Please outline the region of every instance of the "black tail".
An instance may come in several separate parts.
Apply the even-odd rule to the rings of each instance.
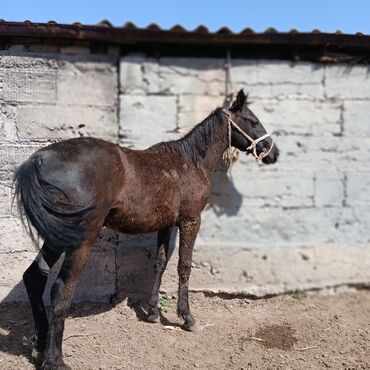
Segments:
[[[78,205],[68,202],[68,198],[64,192],[59,188],[49,183],[41,177],[40,168],[42,159],[40,154],[36,153],[20,166],[17,170],[14,177],[15,185],[15,195],[20,213],[22,217],[22,222],[26,218],[29,233],[35,242],[35,238],[31,225],[35,228],[38,234],[47,242],[49,247],[59,252],[70,251],[80,245],[87,237],[87,230],[88,222],[92,215],[93,206],[88,204],[82,205]]]

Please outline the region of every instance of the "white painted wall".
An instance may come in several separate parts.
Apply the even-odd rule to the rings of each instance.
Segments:
[[[216,174],[210,203],[203,215],[201,229],[196,244],[191,284],[192,289],[262,294],[284,292],[288,290],[321,288],[370,282],[369,206],[370,150],[370,68],[366,66],[332,65],[282,61],[233,60],[231,74],[235,90],[244,88],[253,102],[251,108],[274,137],[281,151],[278,164],[271,166],[258,165],[253,158],[241,154],[230,175],[220,172]],[[178,138],[223,103],[225,91],[225,61],[221,59],[166,58],[154,59],[138,55],[120,59],[120,143],[137,148],[144,148],[160,140]],[[165,289],[176,290],[176,260],[175,257],[164,280]]]
[[[11,207],[12,193],[12,179],[15,168],[32,153],[39,148],[55,140],[66,139],[82,135],[90,135],[117,141],[118,126],[117,115],[117,99],[118,83],[116,58],[108,56],[78,55],[68,55],[64,54],[16,52],[13,56],[8,53],[0,53],[0,302],[26,299],[25,290],[21,281],[23,273],[36,255],[36,249],[24,231],[16,211],[16,206]],[[89,267],[80,285],[77,295],[80,299],[110,296],[115,293],[115,245],[103,239],[95,250]],[[101,276],[97,285],[95,275]]]
[[[341,285],[370,283],[370,245],[369,241],[370,175],[370,68],[363,66],[311,64],[305,62],[232,60],[231,76],[236,90],[243,87],[254,103],[251,108],[274,137],[281,151],[279,163],[273,166],[258,165],[253,159],[242,154],[229,175],[221,171],[216,173],[212,195],[203,216],[201,230],[196,243],[191,284],[192,289],[258,294],[277,293],[295,289],[321,288]],[[144,55],[133,55],[122,58],[87,54],[35,53],[14,51],[0,56],[0,301],[25,299],[21,276],[36,252],[11,206],[11,181],[14,169],[36,149],[52,141],[83,135],[98,136],[130,147],[144,148],[159,141],[178,138],[223,103],[225,91],[225,60],[192,58],[149,58]],[[105,299],[117,292],[147,292],[151,284],[153,259],[155,255],[155,236],[124,236],[105,231],[93,254],[91,262],[78,288],[77,299]],[[163,280],[163,290],[176,291],[176,250]]]

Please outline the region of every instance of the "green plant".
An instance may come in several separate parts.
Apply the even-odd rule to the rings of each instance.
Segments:
[[[293,298],[299,300],[299,301],[305,298],[306,298],[307,295],[306,295],[305,291],[298,289],[297,289],[293,291],[291,295],[292,297]]]
[[[167,299],[162,297],[163,298],[160,298],[159,302],[160,306],[166,308],[171,307],[171,303],[170,300]]]

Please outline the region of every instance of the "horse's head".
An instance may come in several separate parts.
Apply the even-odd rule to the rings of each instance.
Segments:
[[[243,90],[240,90],[236,99],[228,110],[224,110],[228,120],[229,128],[231,131],[231,145],[242,151],[253,154],[257,159],[261,159],[263,163],[270,164],[276,162],[279,154],[279,150],[259,120],[249,108],[246,95],[245,95]]]

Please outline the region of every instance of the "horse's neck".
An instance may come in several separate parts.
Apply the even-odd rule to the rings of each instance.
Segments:
[[[228,146],[228,141],[227,130],[226,128],[224,135],[220,136],[216,136],[212,138],[213,140],[211,144],[208,148],[206,156],[204,157],[202,165],[205,170],[211,175],[219,165],[222,159],[223,154]]]
[[[212,124],[211,130],[202,132],[200,127],[199,129],[204,136],[204,146],[194,148],[198,151],[198,157],[197,164],[199,165],[211,176],[214,171],[218,166],[222,158],[223,153],[227,149],[228,145],[228,130],[226,122],[219,121]],[[195,132],[191,132],[190,135],[195,134],[193,135],[200,134]]]

